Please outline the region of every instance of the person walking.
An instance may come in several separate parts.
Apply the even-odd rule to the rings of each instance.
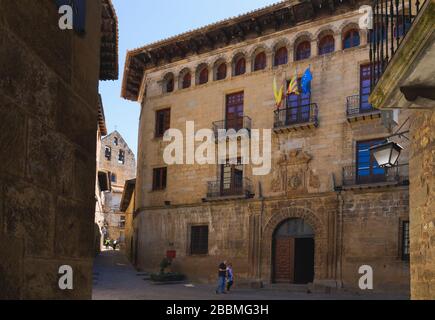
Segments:
[[[219,293],[225,294],[225,286],[227,271],[227,269],[226,260],[219,265],[218,274],[218,286],[216,290],[216,294],[220,294]]]
[[[233,284],[234,279],[233,274],[232,263],[228,263],[227,266],[227,287],[226,285],[227,292],[230,292],[230,290]]]

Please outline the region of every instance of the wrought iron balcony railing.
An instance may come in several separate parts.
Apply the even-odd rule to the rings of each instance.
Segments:
[[[369,33],[371,72],[371,86],[374,88],[390,62],[412,25],[417,15],[424,4],[428,0],[374,0],[372,4],[373,12],[373,28]]]
[[[354,165],[349,166],[343,167],[342,172],[342,185],[345,186],[366,185],[382,183],[390,183],[401,184],[405,185],[409,183],[408,165],[401,165],[393,168],[385,169],[377,167],[378,168],[370,168],[358,167]]]
[[[361,103],[361,99],[360,95],[355,95],[347,97],[346,101],[347,111],[347,115],[348,117],[352,117],[369,113],[378,112],[379,110],[375,109],[372,105],[367,102],[365,102]]]
[[[296,107],[289,107],[277,110],[274,111],[274,127],[275,129],[300,125],[307,124],[311,124],[316,127],[318,126],[318,108],[317,104],[313,103]]]
[[[239,179],[219,179],[215,181],[209,181],[207,188],[207,198],[209,199],[226,197],[239,196],[249,198],[253,198],[254,194],[253,186],[251,180],[247,178],[241,178]]]
[[[219,135],[219,130],[228,130],[233,129],[237,132],[242,129],[246,129],[249,133],[251,131],[252,125],[252,121],[250,117],[248,116],[241,116],[233,119],[229,119],[218,121],[213,122],[213,129],[216,139]]]

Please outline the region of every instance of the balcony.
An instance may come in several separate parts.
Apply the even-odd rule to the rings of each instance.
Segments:
[[[372,70],[376,65],[379,69],[376,75],[372,75],[371,83],[372,87],[370,101],[375,107],[382,110],[395,109],[433,109],[435,98],[435,77],[433,77],[433,63],[435,39],[434,34],[435,30],[433,13],[435,9],[435,2],[426,0],[405,2],[391,1],[387,2],[378,0],[373,2],[374,28],[370,33],[370,58],[372,65]]]
[[[281,109],[274,111],[274,133],[281,133],[302,130],[318,127],[318,108],[317,104],[313,103],[313,104],[304,105],[296,107],[289,107]]]
[[[234,129],[237,133],[239,130],[246,129],[250,134],[252,127],[252,119],[248,116],[243,116],[232,119],[229,119],[217,121],[213,122],[212,127],[213,125],[213,130],[216,140],[217,141],[219,137],[219,130],[227,130]]]
[[[373,0],[372,4],[373,12],[373,29],[369,32],[370,54],[370,58],[372,65],[371,79],[372,89],[376,86],[389,64],[395,58],[396,52],[401,48],[402,43],[418,16],[422,8],[427,5],[428,0],[406,1]]]
[[[343,167],[342,172],[342,187],[338,187],[341,189],[358,189],[380,187],[403,185],[409,185],[408,165],[400,165],[400,166],[388,169],[376,168],[358,168],[354,165]]]
[[[242,178],[240,179],[221,179],[214,181],[208,182],[207,189],[207,197],[202,201],[220,201],[233,199],[248,198],[254,198],[254,191],[252,183],[250,179],[246,178]]]
[[[360,95],[355,95],[347,97],[346,102],[347,115],[347,119],[349,123],[370,119],[380,118],[381,114],[380,110],[376,109],[371,105],[367,102],[361,103],[361,99]]]

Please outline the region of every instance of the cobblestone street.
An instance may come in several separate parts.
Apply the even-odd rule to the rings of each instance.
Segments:
[[[216,295],[214,285],[195,284],[188,286],[191,283],[168,285],[154,285],[149,281],[143,280],[144,276],[141,276],[132,266],[121,252],[117,251],[105,251],[96,258],[94,266],[94,275],[93,300],[169,300],[173,299],[180,300],[333,300],[338,299],[342,300],[377,299],[406,299],[406,297],[400,296],[365,295],[365,296],[346,293],[334,294],[309,294],[302,292],[292,292],[279,288],[254,289],[236,288],[231,294],[223,295]]]

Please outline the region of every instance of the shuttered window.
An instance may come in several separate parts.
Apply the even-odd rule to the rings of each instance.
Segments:
[[[167,189],[166,188],[167,184],[167,168],[165,167],[161,168],[157,168],[153,169],[153,189],[154,191]]]
[[[200,255],[207,254],[208,252],[208,236],[209,230],[208,226],[192,226],[191,229],[191,240],[190,253],[193,255]]]
[[[165,110],[160,110],[156,112],[156,122],[155,137],[163,137],[164,133],[170,128],[170,109],[163,109]]]

